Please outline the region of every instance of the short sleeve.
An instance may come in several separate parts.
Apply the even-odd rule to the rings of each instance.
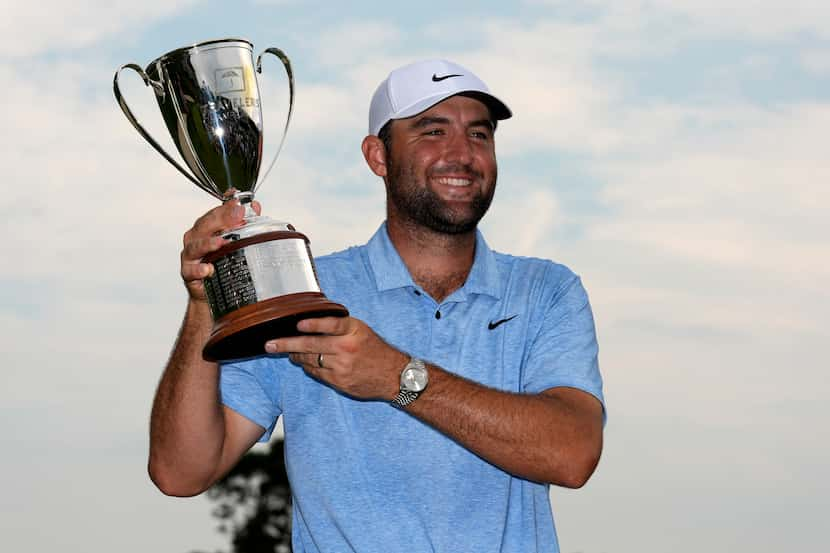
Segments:
[[[598,346],[593,316],[588,297],[579,277],[571,273],[556,289],[547,301],[535,336],[530,346],[523,377],[523,390],[527,393],[537,393],[551,388],[560,386],[577,388],[593,395],[604,405],[601,377],[598,364]]]
[[[269,440],[281,411],[279,399],[280,395],[280,382],[277,376],[281,371],[275,370],[275,365],[286,360],[270,356],[256,358],[222,364],[220,374],[220,388],[221,400],[223,404],[265,429],[259,441],[264,443]]]

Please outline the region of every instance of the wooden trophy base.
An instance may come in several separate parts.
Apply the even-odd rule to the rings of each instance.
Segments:
[[[324,294],[317,292],[301,292],[272,298],[236,309],[215,321],[211,334],[203,350],[203,358],[208,361],[219,361],[256,356],[265,353],[264,346],[266,341],[276,338],[300,335],[295,325],[302,319],[332,316],[348,316],[349,312],[345,307],[326,298]]]

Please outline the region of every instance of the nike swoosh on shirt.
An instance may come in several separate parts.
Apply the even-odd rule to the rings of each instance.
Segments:
[[[437,82],[439,82],[449,78],[456,77],[460,77],[464,75],[456,74],[451,74],[445,75],[440,77],[435,74],[433,74],[432,79],[432,81]]]
[[[511,320],[518,316],[518,314],[517,314],[510,317],[493,322],[493,321],[489,322],[488,325],[488,330],[492,330],[498,327],[498,326]]]

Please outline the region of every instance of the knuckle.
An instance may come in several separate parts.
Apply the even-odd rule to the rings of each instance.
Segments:
[[[359,350],[359,346],[357,342],[353,340],[343,340],[341,343],[341,349],[343,353],[350,354],[356,354]]]
[[[199,257],[197,253],[197,241],[191,241],[184,246],[182,253],[182,259],[187,262],[192,262],[196,261]]]
[[[188,266],[182,267],[181,275],[182,279],[188,282],[197,281],[202,280],[198,270],[193,266]]]
[[[192,230],[196,232],[203,233],[212,234],[220,230],[221,223],[224,217],[225,203],[210,210],[197,219]]]

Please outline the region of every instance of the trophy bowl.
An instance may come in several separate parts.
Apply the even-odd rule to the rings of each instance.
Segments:
[[[253,61],[253,45],[245,39],[224,39],[203,42],[174,50],[154,60],[144,70],[137,64],[126,64],[116,71],[113,83],[115,97],[128,120],[148,143],[195,185],[222,201],[235,197],[245,209],[244,225],[222,234],[230,243],[204,257],[202,261],[214,265],[214,274],[203,281],[214,323],[202,355],[208,361],[220,361],[264,354],[264,342],[270,339],[299,334],[296,327],[298,321],[306,318],[349,315],[345,307],[328,299],[320,289],[307,237],[288,223],[257,215],[251,207],[255,191],[271,170],[283,145],[293,109],[294,99],[293,71],[288,57],[278,48],[268,48]],[[278,57],[287,73],[289,88],[289,105],[285,126],[275,154],[263,176],[259,179],[263,146],[263,122],[257,73],[261,73],[262,56],[267,53]],[[134,70],[153,91],[168,131],[187,168],[174,159],[144,128],[133,114],[120,90],[119,77],[124,69]]]

